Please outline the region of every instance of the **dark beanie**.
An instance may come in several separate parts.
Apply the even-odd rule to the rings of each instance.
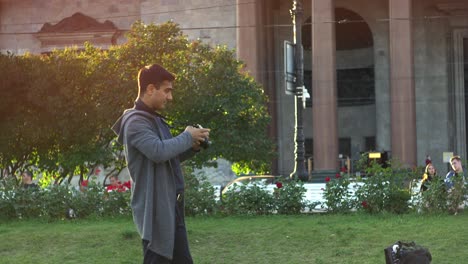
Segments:
[[[140,91],[144,91],[149,84],[153,84],[156,85],[164,81],[170,81],[170,82],[174,81],[175,77],[174,75],[161,66],[157,64],[152,64],[154,65],[146,66],[139,71],[138,78],[138,83]]]

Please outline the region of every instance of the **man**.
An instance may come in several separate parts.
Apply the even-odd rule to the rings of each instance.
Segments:
[[[456,177],[463,177],[463,182],[465,179],[463,173],[463,169],[461,160],[460,156],[453,156],[450,160],[450,162],[452,169],[449,173],[448,172],[445,179],[445,183],[448,189],[450,189],[452,188],[454,184],[454,179],[455,181]]]
[[[128,169],[132,180],[132,199],[131,203],[134,221],[143,242],[144,263],[193,263],[189,250],[186,230],[184,220],[184,182],[180,162],[192,156],[199,151],[201,142],[209,138],[209,129],[201,129],[190,126],[186,127],[185,131],[175,137],[171,135],[169,127],[161,113],[172,99],[174,75],[159,65],[155,64],[141,69],[138,75],[139,94],[133,109],[127,109],[112,128],[118,136],[118,141],[124,145]]]
[[[37,189],[38,187],[39,186],[32,181],[33,175],[30,171],[24,171],[22,174],[22,187],[25,189]]]

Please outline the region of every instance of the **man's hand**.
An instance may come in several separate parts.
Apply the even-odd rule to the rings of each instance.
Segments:
[[[210,139],[209,138],[209,135],[210,129],[204,128],[196,128],[192,126],[187,126],[185,130],[186,131],[187,131],[192,135],[192,139],[193,145],[192,143],[192,148],[196,151],[200,150],[200,144],[206,140]]]

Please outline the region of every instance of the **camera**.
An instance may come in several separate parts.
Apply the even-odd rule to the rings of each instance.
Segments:
[[[204,141],[200,143],[200,145],[203,149],[207,149],[210,145],[211,143],[212,142],[207,139],[209,138],[205,138],[205,140]],[[192,126],[196,128],[200,129],[204,128],[201,125],[197,124],[193,125]]]

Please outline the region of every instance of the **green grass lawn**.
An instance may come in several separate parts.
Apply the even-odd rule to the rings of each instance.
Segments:
[[[205,217],[187,218],[187,224],[191,250],[195,263],[266,263],[270,264],[281,263],[385,263],[383,249],[399,240],[411,240],[428,248],[433,255],[433,264],[449,264],[466,263],[468,259],[468,213],[465,212],[456,216],[396,215],[381,215],[373,216],[360,214],[338,215],[325,215],[321,214],[293,216],[225,217]],[[33,263],[142,263],[141,241],[130,218],[108,219],[69,221],[48,223],[34,220],[0,223],[0,263],[16,264]]]

